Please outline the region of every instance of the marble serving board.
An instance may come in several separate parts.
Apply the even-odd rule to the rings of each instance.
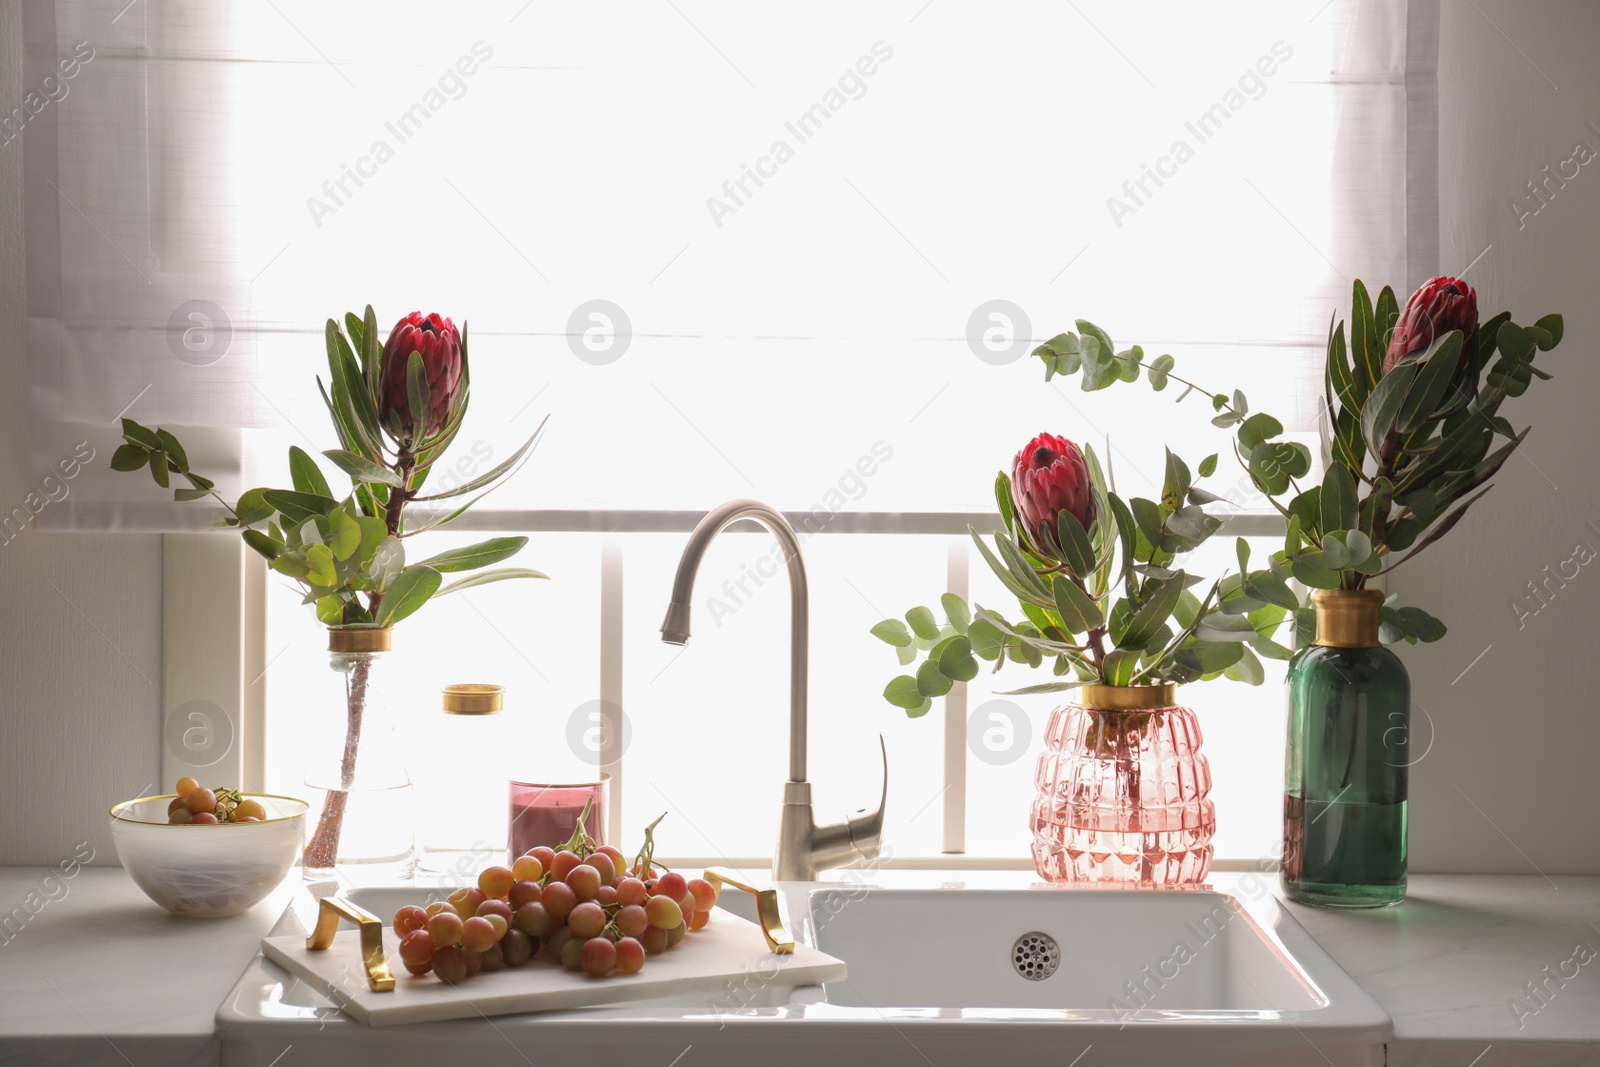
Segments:
[[[415,978],[404,969],[393,930],[384,929],[384,946],[396,984],[392,992],[373,992],[366,984],[357,930],[341,930],[329,950],[308,951],[305,935],[271,936],[261,939],[263,954],[330,999],[355,1020],[379,1026],[613,1005],[636,1000],[704,996],[709,1010],[732,992],[750,984],[781,988],[841,981],[846,977],[846,962],[799,943],[791,956],[770,952],[759,926],[719,908],[712,922],[663,954],[649,957],[640,973],[595,979],[566,970],[543,954],[521,967],[473,977],[454,987],[430,975]]]

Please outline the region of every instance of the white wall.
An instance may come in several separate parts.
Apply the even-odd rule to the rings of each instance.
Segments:
[[[108,806],[159,782],[161,655],[161,557],[159,536],[60,535],[29,528],[0,547],[0,863],[48,864],[67,858],[80,840],[94,844],[97,862],[116,863],[106,830]],[[0,514],[22,504],[31,488],[27,462],[27,371],[21,161],[25,138],[0,147]],[[0,3],[0,107],[9,108],[22,98],[20,4]]]
[[[1600,552],[1594,459],[1600,439],[1600,364],[1595,360],[1597,266],[1593,241],[1600,232],[1600,161],[1589,166],[1521,229],[1507,202],[1546,166],[1567,159],[1579,139],[1600,150],[1600,78],[1592,53],[1600,37],[1600,4],[1444,0],[1440,66],[1443,271],[1460,271],[1491,243],[1470,274],[1487,312],[1507,306],[1526,321],[1553,309],[1566,313],[1568,340],[1547,362],[1560,376],[1509,407],[1513,421],[1537,426],[1521,458],[1512,459],[1495,490],[1451,537],[1396,573],[1396,589],[1450,622],[1452,634],[1438,645],[1405,650],[1417,700],[1438,729],[1434,746],[1413,771],[1412,869],[1420,871],[1600,872],[1594,777],[1600,753],[1600,723],[1591,679],[1600,643],[1600,561],[1589,566],[1519,631],[1510,603],[1544,567],[1569,559],[1580,541]],[[87,837],[109,863],[105,807],[156,781],[160,752],[160,544],[155,537],[60,535],[30,530],[0,550],[0,863],[54,863]],[[26,381],[20,152],[14,143],[0,148],[0,374],[12,384]],[[0,387],[0,504],[7,510],[26,496],[25,388]],[[0,105],[20,98],[20,20],[16,4],[0,4]],[[1451,682],[1487,646],[1493,646],[1457,684]],[[1529,58],[1525,59],[1484,17],[1486,13]],[[1418,723],[1417,749],[1426,741],[1426,723]]]
[[[1579,141],[1600,152],[1600,82],[1600,4],[1515,0],[1445,0],[1441,30],[1440,89],[1441,271],[1456,273],[1492,244],[1470,273],[1484,316],[1505,308],[1524,323],[1553,310],[1565,314],[1566,341],[1538,363],[1558,376],[1501,409],[1518,427],[1532,423],[1534,432],[1498,476],[1496,487],[1449,537],[1393,574],[1400,595],[1430,608],[1452,627],[1445,641],[1405,651],[1416,700],[1437,727],[1435,746],[1414,770],[1411,812],[1412,869],[1433,871],[1600,872],[1600,804],[1596,792],[1600,728],[1594,678],[1600,661],[1600,559],[1590,563],[1521,628],[1511,604],[1547,566],[1559,567],[1580,543],[1600,553],[1597,451],[1600,442],[1597,284],[1600,280],[1600,160],[1590,163],[1520,228],[1509,202],[1549,164],[1553,172]],[[1482,659],[1454,684],[1453,680],[1487,647]]]

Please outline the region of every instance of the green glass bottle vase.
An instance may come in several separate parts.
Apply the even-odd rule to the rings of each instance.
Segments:
[[[1401,661],[1379,643],[1379,617],[1384,597],[1380,590],[1315,590],[1316,643],[1295,653],[1288,670],[1289,707],[1284,812],[1283,889],[1289,899],[1321,906],[1358,908],[1391,906],[1404,899],[1407,881],[1407,804],[1409,757],[1409,678]]]

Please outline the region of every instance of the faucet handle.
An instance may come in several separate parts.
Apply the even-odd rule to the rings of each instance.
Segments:
[[[861,808],[849,815],[843,823],[815,827],[813,839],[814,852],[817,856],[834,860],[872,860],[879,854],[887,795],[887,777],[888,773],[886,743],[880,733],[880,750],[883,762],[883,776],[879,802],[875,809]]]
[[[880,749],[883,770],[880,798],[875,809],[862,808],[846,819],[853,847],[866,859],[876,858],[880,850],[887,795],[888,764],[885,738],[880,732]]]

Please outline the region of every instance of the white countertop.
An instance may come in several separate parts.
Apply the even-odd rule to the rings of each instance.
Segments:
[[[218,1063],[220,1046],[215,1034],[215,1012],[299,886],[298,872],[249,912],[230,918],[196,920],[175,918],[151,903],[120,867],[81,867],[68,879],[56,868],[0,867],[0,1065],[45,1064],[184,1067]]]
[[[1394,1019],[1396,1035],[1390,1065],[1481,1067],[1533,1064],[1600,1066],[1600,877],[1478,876],[1413,876],[1408,901],[1390,910],[1343,912],[1289,905],[1298,920]],[[48,868],[0,868],[0,920],[15,907],[30,917],[7,923],[0,948],[0,1064],[216,1064],[215,1012],[299,885],[295,877],[244,916],[214,920],[172,919],[149,902],[119,868],[84,868],[70,881]],[[1238,876],[1218,875],[1218,887],[1232,889]],[[1543,1002],[1530,998],[1529,981],[1545,990]],[[1525,1003],[1520,1021],[1510,1004]]]
[[[1412,876],[1406,901],[1391,909],[1340,911],[1289,904],[1289,909],[1319,944],[1389,1013],[1394,1022],[1396,1045],[1391,1048],[1390,1067],[1497,1067],[1532,1064],[1572,1067],[1600,1064],[1600,876]],[[1541,991],[1542,1001],[1529,992],[1528,982]]]

